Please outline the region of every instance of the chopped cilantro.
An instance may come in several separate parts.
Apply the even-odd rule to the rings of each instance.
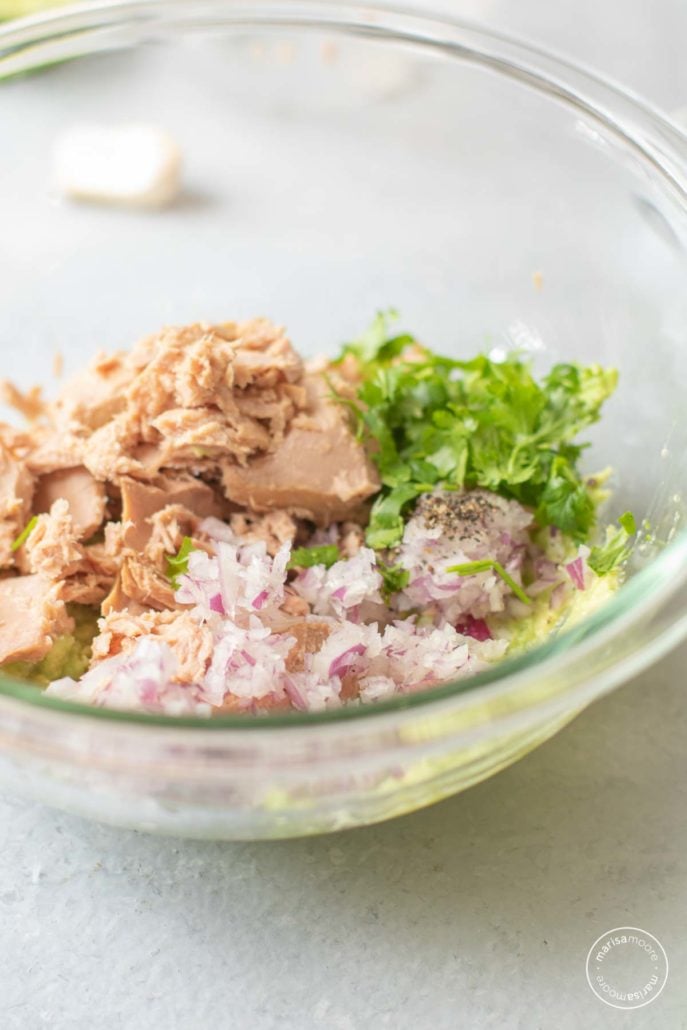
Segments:
[[[376,550],[392,547],[400,540],[403,532],[404,521],[402,513],[421,493],[432,487],[424,484],[401,484],[397,486],[379,494],[373,505],[366,535],[366,541],[368,545]]]
[[[363,363],[369,363],[375,361],[388,360],[399,355],[404,349],[414,343],[414,338],[408,334],[401,334],[393,337],[390,332],[390,323],[398,317],[398,313],[393,308],[386,312],[378,312],[369,328],[358,338],[344,347],[341,357],[350,352]]]
[[[596,574],[602,576],[612,571],[629,557],[631,551],[630,538],[636,534],[636,525],[634,517],[631,512],[625,512],[619,519],[619,527],[608,527],[606,531],[606,538],[604,544],[593,547],[587,560],[589,565]]]
[[[471,562],[464,563],[452,566],[445,570],[449,573],[455,573],[461,576],[468,576],[487,571],[493,571],[498,574],[517,597],[525,604],[532,604],[531,600],[521,587],[510,575],[499,562],[493,559],[484,559]]]
[[[179,589],[179,577],[187,573],[189,557],[190,553],[195,549],[191,537],[184,536],[178,552],[174,555],[167,555],[167,575],[171,585],[175,591]]]
[[[629,536],[635,535],[637,531],[636,522],[635,518],[632,512],[626,511],[618,520],[621,527]]]
[[[37,524],[38,516],[34,515],[29,521],[22,531],[11,544],[11,551],[15,552],[24,545]]]
[[[387,603],[391,595],[404,589],[408,584],[410,575],[408,570],[399,565],[387,565],[382,562],[377,562],[377,570],[383,578],[382,594]]]
[[[389,315],[379,314],[368,333],[344,347],[338,361],[350,354],[358,363],[361,380],[358,388],[356,419],[380,473],[382,489],[372,507],[366,543],[377,550],[394,546],[401,540],[404,521],[418,496],[440,485],[449,489],[483,487],[532,508],[540,525],[555,525],[578,542],[587,540],[595,522],[595,498],[576,467],[584,445],[575,442],[579,433],[599,419],[601,406],[617,385],[617,371],[596,365],[557,364],[540,382],[534,378],[530,363],[514,354],[499,363],[483,355],[466,362],[438,356],[407,335],[390,335]]]
[[[307,568],[318,565],[324,565],[327,569],[337,562],[340,557],[339,548],[335,545],[322,545],[324,546],[303,547],[295,549],[292,553],[291,558],[287,566],[288,569],[303,568]]]

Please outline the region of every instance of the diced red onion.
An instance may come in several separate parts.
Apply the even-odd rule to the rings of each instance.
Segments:
[[[469,636],[478,641],[484,641],[493,639],[492,634],[485,620],[469,615],[457,625],[458,631],[464,635]]]
[[[583,558],[579,557],[566,564],[565,568],[571,580],[576,588],[580,590],[585,590],[584,567]]]
[[[356,644],[349,648],[331,662],[329,669],[329,676],[338,676],[349,668],[354,662],[356,657],[365,654],[366,649],[363,644]]]
[[[287,675],[284,678],[283,684],[284,688],[284,692],[295,708],[305,711],[309,708],[303,696],[294,681],[292,677]]]
[[[492,612],[507,611],[510,617],[529,616],[531,609],[507,595],[502,579],[490,571],[460,578],[445,571],[451,565],[491,558],[517,576],[525,561],[534,572],[533,595],[551,590],[551,608],[561,605],[571,593],[570,580],[577,589],[585,589],[585,548],[567,566],[554,556],[559,546],[535,546],[529,536],[533,516],[518,504],[498,497],[479,526],[466,525],[464,533],[446,534],[413,516],[409,521],[395,562],[408,572],[409,583],[385,606],[381,593],[382,581],[374,551],[365,547],[327,569],[323,564],[299,571],[287,589],[307,604],[304,622],[325,620],[326,638],[318,651],[304,653],[301,669],[288,668],[297,636],[281,628],[290,548],[285,544],[272,559],[263,543],[245,544],[220,520],[206,520],[202,527],[214,539],[215,555],[194,551],[175,598],[193,608],[193,615],[212,635],[213,651],[198,684],[179,684],[175,678],[177,663],[172,649],[152,636],[144,636],[131,653],[100,662],[77,683],[67,678],[48,687],[54,695],[117,707],[169,712],[195,711],[205,714],[228,699],[243,710],[259,712],[287,700],[294,709],[312,710],[341,704],[341,678],[354,666],[363,704],[391,694],[409,692],[474,673],[506,653],[508,634],[493,635],[486,620]],[[331,527],[316,537],[316,542],[338,541],[341,530]]]

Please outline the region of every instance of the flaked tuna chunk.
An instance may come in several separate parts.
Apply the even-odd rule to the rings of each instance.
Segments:
[[[169,506],[179,506],[200,517],[222,517],[225,507],[218,499],[212,488],[206,483],[187,475],[172,476],[160,475],[148,484],[129,478],[123,478],[120,483],[122,496],[123,546],[138,552],[143,552],[153,532],[151,517]]]
[[[105,524],[103,534],[103,541],[102,545],[89,545],[89,551],[94,552],[99,556],[99,560],[114,563],[118,569],[124,549],[124,531],[125,527],[121,521],[110,521]],[[112,505],[112,499],[109,504]]]
[[[123,475],[144,474],[146,470],[140,459],[134,453],[140,439],[136,424],[126,412],[116,416],[92,433],[81,451],[83,463],[96,479],[102,481],[116,481]]]
[[[331,632],[331,627],[325,621],[313,619],[298,619],[290,620],[283,632],[295,638],[296,642],[289,653],[286,660],[286,667],[288,672],[300,672],[305,668],[305,655],[314,654],[320,650]]]
[[[205,546],[205,539],[199,528],[202,517],[222,509],[211,487],[190,477],[159,477],[155,486],[128,479],[121,480],[123,527],[118,555],[119,573],[103,603],[102,613],[128,608],[135,609],[146,606],[159,610],[178,607],[167,575],[166,558],[177,552],[186,536],[193,538],[195,548]],[[181,503],[164,503],[170,498],[183,499],[197,511]]]
[[[270,555],[274,556],[284,543],[293,543],[298,530],[297,522],[286,511],[275,511],[259,515],[246,512],[236,512],[231,514],[229,518],[229,525],[232,532],[241,539],[240,544],[250,544],[264,542]]]
[[[9,449],[0,442],[0,568],[11,566],[14,560],[12,544],[29,520],[34,487],[34,479],[23,461],[16,458]]]
[[[135,444],[118,437],[116,443],[142,466],[128,469],[132,475],[152,474],[163,467],[207,468],[230,453],[239,462],[271,447],[304,402],[304,393],[297,383],[302,374],[302,362],[281,330],[264,320],[225,326],[195,325],[163,331],[140,345],[148,361],[126,390],[126,424],[138,438]],[[116,465],[109,466],[117,474],[122,474],[121,454]],[[108,466],[101,458],[100,467],[103,474]]]
[[[27,575],[0,580],[0,664],[15,661],[37,662],[46,656],[57,637],[74,630],[74,621],[68,616],[64,602],[58,595],[58,586],[42,575]]]
[[[53,408],[55,421],[62,424],[72,424],[86,430],[95,431],[123,411],[125,406],[124,391],[136,374],[136,368],[129,355],[122,352],[110,355],[100,354],[89,368],[77,374],[65,383]]]
[[[305,616],[310,614],[310,607],[306,601],[293,591],[293,590],[288,584],[285,588],[285,594],[283,602],[280,609],[281,612],[292,616]]]
[[[227,398],[233,383],[233,351],[212,331],[201,331],[202,335],[184,347],[182,355],[177,363],[176,368],[172,367],[173,382],[170,386],[169,394],[181,407],[192,408],[214,405]]]
[[[86,564],[85,570],[80,571],[63,581],[60,588],[60,595],[65,601],[94,606],[98,606],[111,591],[121,565],[122,557],[116,546],[118,542],[118,524],[108,523],[105,528],[105,541],[101,543],[86,545],[84,549]]]
[[[36,421],[44,416],[47,406],[42,394],[42,387],[36,386],[22,392],[11,380],[0,380],[0,400],[23,415],[26,420],[30,422]]]
[[[137,640],[142,636],[152,636],[167,643],[176,656],[178,664],[175,680],[184,683],[201,683],[205,676],[213,651],[213,638],[210,629],[201,623],[188,611],[145,612],[141,614],[114,611],[99,621],[100,632],[93,642],[91,668],[103,660],[117,654],[129,654],[134,648]]]
[[[53,425],[42,425],[33,431],[26,459],[27,468],[36,476],[40,476],[81,466],[88,441],[85,437],[63,427],[57,428]]]
[[[93,569],[85,572],[76,574],[58,584],[58,593],[60,598],[68,603],[75,603],[97,607],[111,591],[112,581],[111,577],[104,577]]]
[[[89,569],[86,551],[77,536],[67,499],[61,498],[54,501],[49,512],[39,515],[32,531],[21,549],[23,559],[32,573],[39,573],[54,581],[62,580],[77,573],[85,572]]]
[[[118,559],[108,553],[105,543],[86,547],[79,541],[66,498],[58,498],[52,505],[49,512],[39,515],[32,531],[17,556],[22,568],[56,584],[56,596],[65,601],[89,605],[98,605],[110,591],[118,566]]]
[[[98,481],[114,483],[123,476],[151,479],[163,468],[189,468],[199,472],[216,470],[220,459],[230,455],[239,463],[278,444],[290,420],[305,404],[305,393],[300,383],[304,366],[281,329],[262,319],[250,322],[215,326],[201,324],[166,329],[141,341],[130,354],[101,355],[90,369],[69,381],[54,404],[47,407],[47,425],[36,428],[28,457],[29,468],[39,475],[84,465]]]
[[[241,389],[254,384],[262,388],[272,387],[281,382],[296,383],[303,375],[303,363],[286,336],[283,327],[276,326],[269,319],[260,318],[241,322],[227,322],[214,327],[217,334],[232,343],[235,349],[234,377],[236,386]]]
[[[55,500],[64,499],[68,502],[70,512],[77,537],[82,540],[90,538],[101,526],[105,517],[106,494],[104,485],[96,480],[84,466],[56,471],[40,477],[37,482],[33,505],[34,512],[41,513],[49,512]]]
[[[110,591],[101,603],[101,612],[104,617],[115,613],[128,612],[131,616],[139,615],[146,611],[146,607],[133,601],[129,596],[125,594],[121,586],[121,581],[118,575]]]
[[[174,592],[167,577],[149,562],[134,555],[126,555],[123,560],[119,576],[119,584],[123,594],[137,604],[159,610],[171,609],[178,607],[174,598]]]
[[[25,461],[30,451],[34,444],[34,431],[33,427],[29,430],[17,428],[6,423],[0,422],[0,445],[16,460]]]
[[[202,546],[204,538],[199,529],[202,519],[182,505],[177,504],[167,506],[149,517],[148,521],[151,528],[151,534],[144,548],[143,555],[154,566],[161,571],[166,571],[166,560],[168,556],[177,554],[186,537],[193,539],[195,548]]]
[[[223,400],[230,397],[233,386],[233,370],[234,348],[214,333],[210,326],[198,324],[179,328],[167,328],[140,344],[149,358],[126,392],[126,408],[137,422],[142,439],[150,439],[149,426],[155,418],[170,409],[180,407],[194,408],[212,403],[221,409]]]
[[[90,566],[97,574],[112,581],[119,570],[123,557],[123,549],[121,537],[122,533],[121,523],[106,523],[103,534],[104,538],[102,542],[84,545],[84,549]]]
[[[295,382],[302,375],[302,362],[281,329],[266,320],[256,320],[250,322],[220,326],[200,324],[177,328],[169,328],[148,339],[143,345],[148,361],[126,391],[127,409],[139,418],[144,439],[148,425],[158,416],[170,409],[181,407],[188,409],[212,406],[222,411],[231,411],[234,389],[256,385],[262,388],[272,388],[281,383]]]
[[[139,524],[128,522],[124,525],[117,577],[102,605],[103,614],[116,610],[137,610],[149,606],[157,610],[178,608],[167,573],[167,558],[178,551],[185,537],[191,537],[195,549],[207,546],[207,539],[199,530],[201,518],[182,505],[176,503],[154,512]],[[125,487],[127,512],[131,499],[131,492]],[[142,485],[133,483],[133,493],[137,492]],[[132,539],[140,546],[129,546]],[[192,485],[187,486],[189,500]],[[201,494],[201,504],[206,498]]]
[[[341,684],[340,697],[342,701],[347,702],[354,700],[360,696],[360,683],[358,674],[353,671],[348,671],[341,677]]]
[[[218,409],[205,408],[173,408],[165,411],[152,420],[151,424],[160,435],[161,440],[158,445],[160,452],[159,461],[162,466],[176,467],[196,463],[200,460],[209,458],[216,460],[230,453],[243,462],[251,455],[269,448],[271,441],[269,430],[256,419],[235,411],[223,412]]]
[[[320,375],[310,375],[307,380],[309,402],[308,409],[294,418],[281,443],[271,453],[253,458],[246,467],[227,463],[223,470],[223,482],[226,495],[234,504],[261,512],[276,509],[284,509],[297,516],[308,518],[321,525],[350,518],[358,511],[362,503],[379,490],[379,479],[360,442],[355,439],[342,406],[329,399],[327,382]]]
[[[234,395],[235,415],[237,420],[248,418],[252,420],[259,420],[262,425],[266,426],[273,444],[279,442],[292,418],[306,405],[306,392],[301,386],[294,384],[273,389],[249,387],[244,390],[237,390]]]
[[[300,606],[284,603],[280,609],[265,616],[265,621],[273,633],[293,638],[294,643],[286,659],[286,667],[289,672],[304,671],[306,654],[315,654],[320,650],[332,631],[332,621],[311,615],[306,604],[304,612]]]

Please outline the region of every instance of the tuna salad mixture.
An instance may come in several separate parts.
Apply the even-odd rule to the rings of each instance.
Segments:
[[[615,590],[635,526],[630,513],[600,536],[596,521],[607,472],[589,479],[578,471],[579,434],[599,418],[601,406],[616,386],[616,372],[595,366],[557,365],[539,382],[520,355],[459,361],[439,356],[407,334],[394,335],[389,317],[381,315],[360,339],[345,346],[337,359],[304,363],[282,329],[265,320],[165,329],[126,352],[100,355],[46,404],[37,388],[26,393],[4,382],[4,399],[23,413],[26,429],[0,423],[0,664],[4,672],[36,684],[52,697],[99,706],[169,714],[258,713],[289,709],[310,710],[373,702],[466,677],[540,640]]]

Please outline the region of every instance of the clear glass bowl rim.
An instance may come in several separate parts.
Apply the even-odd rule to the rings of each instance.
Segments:
[[[107,0],[58,8],[0,25],[0,79],[54,62],[118,48],[127,48],[188,31],[214,28],[302,30],[320,30],[422,46],[480,64],[555,96],[600,123],[606,131],[619,136],[661,177],[683,211],[687,212],[687,137],[658,110],[621,87],[549,51],[470,22],[440,14],[422,13],[409,9],[356,3],[352,0]],[[682,530],[647,567],[636,573],[612,599],[578,625],[531,650],[470,678],[367,706],[352,706],[320,712],[260,716],[217,716],[212,720],[115,711],[51,699],[29,685],[0,674],[0,696],[59,713],[79,714],[95,721],[212,731],[302,728],[329,723],[380,719],[406,709],[436,711],[439,704],[467,694],[476,701],[488,685],[506,694],[527,676],[545,677],[553,668],[559,675],[580,660],[589,647],[606,646],[647,610],[667,601],[687,580],[687,530]],[[666,642],[653,641],[652,658],[687,634],[687,611],[677,607],[662,635]]]

